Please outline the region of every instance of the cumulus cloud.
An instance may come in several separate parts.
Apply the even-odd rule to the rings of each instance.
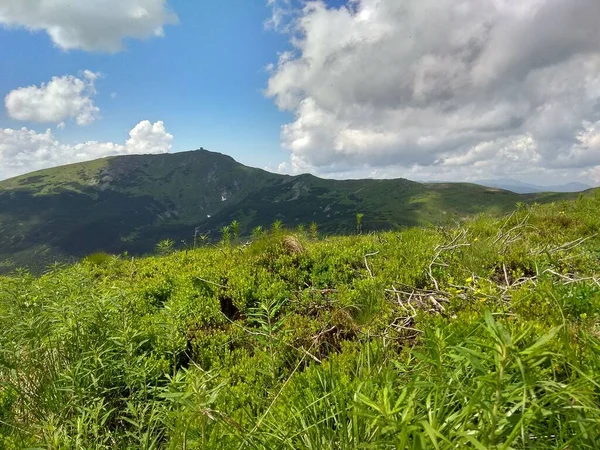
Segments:
[[[308,1],[283,27],[294,29],[289,39],[293,50],[281,54],[271,73],[266,93],[281,110],[292,111],[296,119],[282,127],[282,144],[292,154],[286,167],[292,172],[310,170],[325,174],[386,172],[392,169],[405,176],[419,174],[441,178],[453,173],[462,176],[523,173],[534,170],[550,174],[568,170],[573,177],[600,165],[600,26],[600,3],[596,0],[535,0],[524,2],[501,0],[353,0],[341,7],[329,7],[322,1]],[[280,24],[285,3],[278,2],[272,23]]]
[[[139,123],[129,132],[130,137],[127,141],[123,151],[118,154],[158,154],[168,152],[171,147],[173,136],[167,132],[162,121],[155,122],[154,124],[146,120]]]
[[[32,171],[65,164],[90,160],[108,156],[135,154],[156,154],[165,153],[170,150],[173,136],[166,131],[164,123],[160,121],[153,123],[146,120],[139,123],[129,132],[129,139],[123,144],[107,142],[88,141],[72,145],[60,143],[49,129],[42,134],[26,128],[16,129],[0,129],[0,180]]]
[[[177,23],[177,16],[169,8],[166,0],[104,0],[100,1],[86,0],[1,0],[0,5],[0,23],[7,26],[22,27],[33,31],[43,30],[48,34],[56,46],[64,50],[79,49],[87,51],[115,52],[123,49],[123,40],[127,38],[144,39],[153,36],[163,36],[165,25]]]
[[[85,70],[80,78],[72,76],[53,77],[51,81],[40,86],[32,86],[19,88],[12,91],[5,97],[5,106],[10,117],[17,120],[30,121],[42,123],[57,123],[60,128],[64,128],[64,121],[68,119],[74,119],[78,125],[89,125],[99,117],[100,109],[94,104],[93,97],[96,93],[95,82],[101,74]]]

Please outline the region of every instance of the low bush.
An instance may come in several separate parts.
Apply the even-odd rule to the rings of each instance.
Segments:
[[[357,235],[319,238],[316,225],[291,235],[277,222],[270,231],[257,230],[251,243],[239,245],[236,231],[221,244],[176,252],[167,241],[156,248],[161,255],[131,259],[97,253],[72,266],[50,268],[38,278],[22,271],[0,279],[0,448],[97,449],[337,449],[398,448],[433,449],[600,448],[600,236],[600,196],[586,195],[573,202],[519,208],[503,219],[481,216],[455,226],[367,234],[357,223]]]

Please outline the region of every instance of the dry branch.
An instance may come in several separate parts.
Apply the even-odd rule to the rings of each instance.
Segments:
[[[379,250],[378,252],[371,253],[364,255],[364,259],[366,268],[371,278],[374,278],[373,274],[368,264],[368,262],[367,257],[374,256],[378,254],[379,254]]]
[[[444,265],[437,261],[443,252],[451,251],[457,248],[470,246],[472,244],[465,242],[459,243],[460,239],[466,240],[467,231],[468,230],[464,229],[455,235],[449,244],[436,246],[434,250],[435,254],[431,262],[428,267],[427,272],[428,275],[434,284],[436,291],[439,291],[439,283],[433,275],[433,265]]]

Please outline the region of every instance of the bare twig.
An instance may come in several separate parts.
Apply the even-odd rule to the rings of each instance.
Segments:
[[[431,295],[428,298],[438,309],[445,312],[445,307],[440,303]]]
[[[319,333],[311,338],[314,341],[312,342],[317,342],[321,336],[333,331],[337,328],[336,327],[335,325],[326,330],[324,330]]]
[[[304,354],[312,359],[316,362],[320,364],[323,362],[311,353],[306,350],[303,346],[300,346],[298,349],[304,353]]]
[[[210,284],[226,289],[228,289],[228,287],[211,281],[204,279],[200,277],[196,276],[194,278],[206,283]]]
[[[507,288],[510,287],[510,284],[507,272],[506,266],[503,262],[503,270],[505,278]]]
[[[371,253],[364,255],[364,259],[366,268],[371,278],[374,278],[373,274],[368,264],[368,262],[367,257],[374,256],[378,254],[379,254],[379,250],[378,252]]]
[[[457,248],[464,247],[472,245],[468,243],[458,243],[459,239],[465,239],[468,230],[464,229],[459,233],[457,233],[449,244],[445,245],[439,245],[434,248],[435,254],[431,262],[428,267],[427,272],[428,275],[434,284],[436,291],[439,290],[439,283],[433,275],[433,265],[443,265],[439,263],[438,264],[437,260],[443,252],[451,251]]]
[[[560,251],[566,251],[571,250],[582,244],[586,241],[595,237],[599,234],[597,233],[594,234],[583,238],[580,238],[549,250],[549,253],[554,253]]]
[[[595,277],[583,277],[579,278],[572,274],[561,274],[557,272],[550,269],[546,269],[543,273],[549,273],[558,277],[565,281],[564,283],[565,285],[579,282],[588,281],[592,281],[600,287],[600,280]]]
[[[527,229],[537,230],[538,229],[528,223],[531,213],[529,212],[515,225],[511,228],[507,230],[504,229],[514,216],[516,212],[514,212],[508,216],[498,231],[492,242],[493,246],[501,243],[504,247],[501,253],[504,253],[511,244],[520,240],[523,235],[523,231]]]

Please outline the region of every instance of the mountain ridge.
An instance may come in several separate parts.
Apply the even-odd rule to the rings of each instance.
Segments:
[[[346,234],[354,231],[356,213],[364,213],[364,230],[375,230],[449,222],[482,212],[501,213],[511,210],[517,202],[543,202],[570,197],[557,194],[520,195],[498,189],[462,183],[424,184],[404,179],[382,180],[328,180],[306,174],[295,176],[276,174],[243,165],[226,155],[200,149],[193,151],[156,155],[134,155],[118,156],[37,171],[0,182],[0,271],[7,271],[23,265],[39,269],[54,261],[70,261],[97,251],[138,254],[151,252],[158,241],[169,238],[182,245],[192,246],[197,234],[208,234],[213,241],[219,239],[219,229],[237,219],[243,235],[248,235],[255,226],[267,227],[279,219],[289,228],[315,221],[323,233],[330,234]]]
[[[564,183],[566,184],[544,186],[528,183],[513,179],[493,179],[489,180],[478,180],[473,183],[489,187],[494,187],[510,191],[521,194],[549,192],[572,193],[585,191],[594,188],[591,186],[583,183],[575,182]]]

